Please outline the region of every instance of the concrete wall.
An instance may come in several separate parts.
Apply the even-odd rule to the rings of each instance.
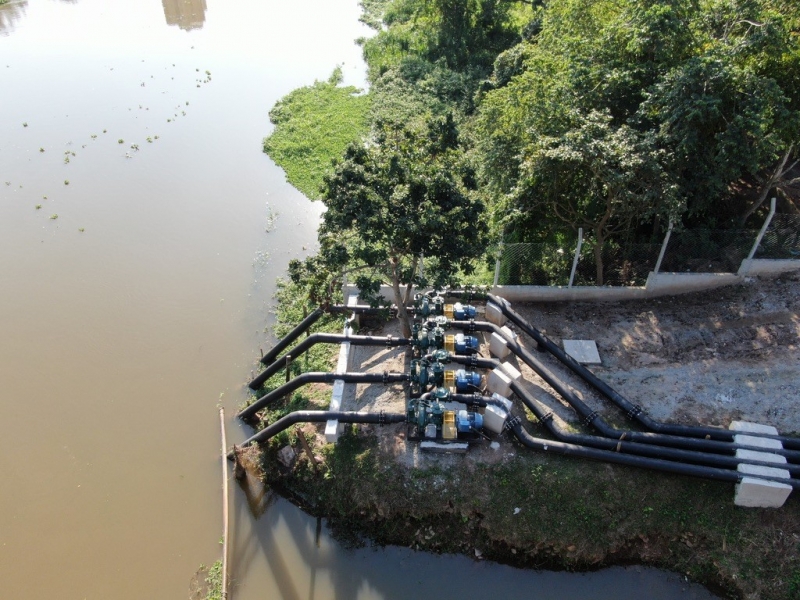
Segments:
[[[749,259],[743,261],[738,273],[650,273],[645,286],[641,287],[585,286],[525,286],[521,285],[495,286],[491,288],[492,293],[501,296],[509,301],[541,302],[562,301],[613,301],[643,299],[701,291],[739,283],[747,276],[776,276],[786,272],[800,270],[800,260]],[[388,286],[381,286],[381,293],[389,302],[393,303],[393,290]],[[354,290],[355,286],[347,286]]]

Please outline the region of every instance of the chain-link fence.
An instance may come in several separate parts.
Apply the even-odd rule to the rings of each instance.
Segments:
[[[774,259],[800,259],[800,215],[794,214],[775,214],[753,258]]]
[[[666,249],[660,270],[669,272],[712,273],[737,273],[742,261],[748,256],[758,235],[759,230],[712,230],[704,229],[678,232],[673,232]]]
[[[499,285],[530,285],[553,286],[577,285],[644,286],[651,271],[694,273],[736,273],[753,250],[759,236],[760,230],[703,230],[672,231],[660,244],[645,244],[619,243],[612,239],[605,243],[598,257],[595,252],[595,243],[591,238],[582,240],[577,263],[574,258],[579,244],[576,238],[573,244],[523,243],[506,244],[501,250],[495,273],[495,282]],[[773,216],[756,250],[754,257],[768,259],[800,259],[800,215],[778,214]],[[657,262],[663,250],[660,266]]]

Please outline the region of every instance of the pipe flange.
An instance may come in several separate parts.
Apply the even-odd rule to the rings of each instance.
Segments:
[[[383,374],[383,383],[384,385],[388,385],[389,381],[389,376],[388,371],[384,371]]]
[[[471,355],[469,358],[467,365],[468,366],[472,368],[477,368],[478,364],[478,357],[475,355]]]
[[[551,411],[543,415],[540,419],[540,420],[543,424],[553,420],[555,414]]]
[[[390,335],[389,334],[386,338],[386,346],[387,348],[391,348],[392,347],[392,343],[393,337]]]
[[[468,332],[473,333],[477,331],[474,319],[470,319],[469,322]]]
[[[633,420],[644,412],[641,406],[637,405],[633,405],[631,409],[626,413],[628,419]]]
[[[506,420],[504,427],[504,431],[510,430],[516,427],[522,423],[521,418],[517,416],[512,416]]]
[[[385,413],[382,409],[379,413],[378,424],[383,427],[386,423]]]
[[[597,411],[593,411],[587,415],[581,422],[583,426],[587,426],[591,424],[599,415],[598,415]]]

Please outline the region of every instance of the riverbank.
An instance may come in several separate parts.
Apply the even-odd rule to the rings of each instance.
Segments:
[[[486,444],[463,456],[424,456],[402,438],[402,426],[351,428],[336,446],[325,445],[318,428],[308,424],[302,428],[322,463],[314,468],[302,451],[291,472],[275,461],[280,446],[297,440],[296,432],[266,448],[261,462],[265,479],[311,513],[328,518],[335,534],[353,543],[368,540],[439,552],[455,552],[527,568],[586,570],[621,564],[645,564],[676,571],[730,598],[800,598],[800,503],[793,496],[778,510],[735,508],[731,485],[534,453],[505,438],[496,451]],[[551,337],[597,338],[604,361],[601,375],[661,419],[724,426],[733,418],[749,418],[767,423],[773,414],[783,432],[798,431],[794,407],[798,401],[796,387],[779,377],[757,379],[757,373],[797,368],[800,333],[797,317],[800,282],[795,274],[772,282],[756,282],[710,294],[685,296],[642,303],[539,305],[525,308]],[[373,407],[388,402],[403,402],[402,389],[376,385],[360,389],[353,408]],[[379,357],[359,357],[362,370],[398,370],[405,359],[402,351],[381,349]],[[715,360],[705,374],[684,372],[688,393],[676,394],[665,380],[678,368],[709,362]],[[712,331],[685,352],[675,352],[675,341],[699,329]],[[317,390],[304,400],[306,406],[325,405],[327,390]],[[756,391],[743,380],[743,369],[751,369]],[[771,399],[782,398],[780,415]],[[700,327],[713,321],[725,326]],[[663,378],[653,387],[655,374]],[[773,324],[765,315],[777,315]],[[528,427],[541,434],[536,423]]]

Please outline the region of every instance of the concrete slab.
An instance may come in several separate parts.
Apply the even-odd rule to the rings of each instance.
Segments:
[[[564,351],[581,364],[602,364],[596,344],[595,340],[563,340]]]
[[[736,449],[736,458],[746,461],[755,461],[775,463],[776,465],[787,464],[787,460],[784,456],[767,452],[762,452],[743,449]]]
[[[793,488],[788,484],[745,476],[740,483],[736,485],[734,502],[738,506],[748,507],[775,508],[782,507]],[[740,464],[737,470],[741,473],[747,475],[759,475],[777,478],[790,479],[789,470],[745,464]]]
[[[431,441],[422,441],[420,444],[420,449],[427,452],[440,453],[456,453],[463,454],[467,452],[469,447],[469,443],[463,442],[443,443]]]
[[[505,397],[509,396],[511,392],[510,386],[512,378],[501,369],[497,368],[488,373],[487,380],[487,387],[490,392],[498,394]]]
[[[485,312],[484,312],[486,320],[499,326],[503,326],[507,320],[500,307],[495,304],[491,302],[487,302],[485,306]]]
[[[732,421],[729,426],[729,430],[745,433],[753,433],[771,435],[778,435],[778,431],[775,427],[767,425],[744,421]]]
[[[734,439],[734,443],[740,445],[762,448],[766,451],[773,450],[779,450],[783,448],[782,443],[778,440],[741,434],[733,435]]]
[[[496,333],[492,333],[489,342],[489,346],[490,354],[500,359],[506,358],[511,352],[511,350],[507,346],[506,340],[501,336]]]

